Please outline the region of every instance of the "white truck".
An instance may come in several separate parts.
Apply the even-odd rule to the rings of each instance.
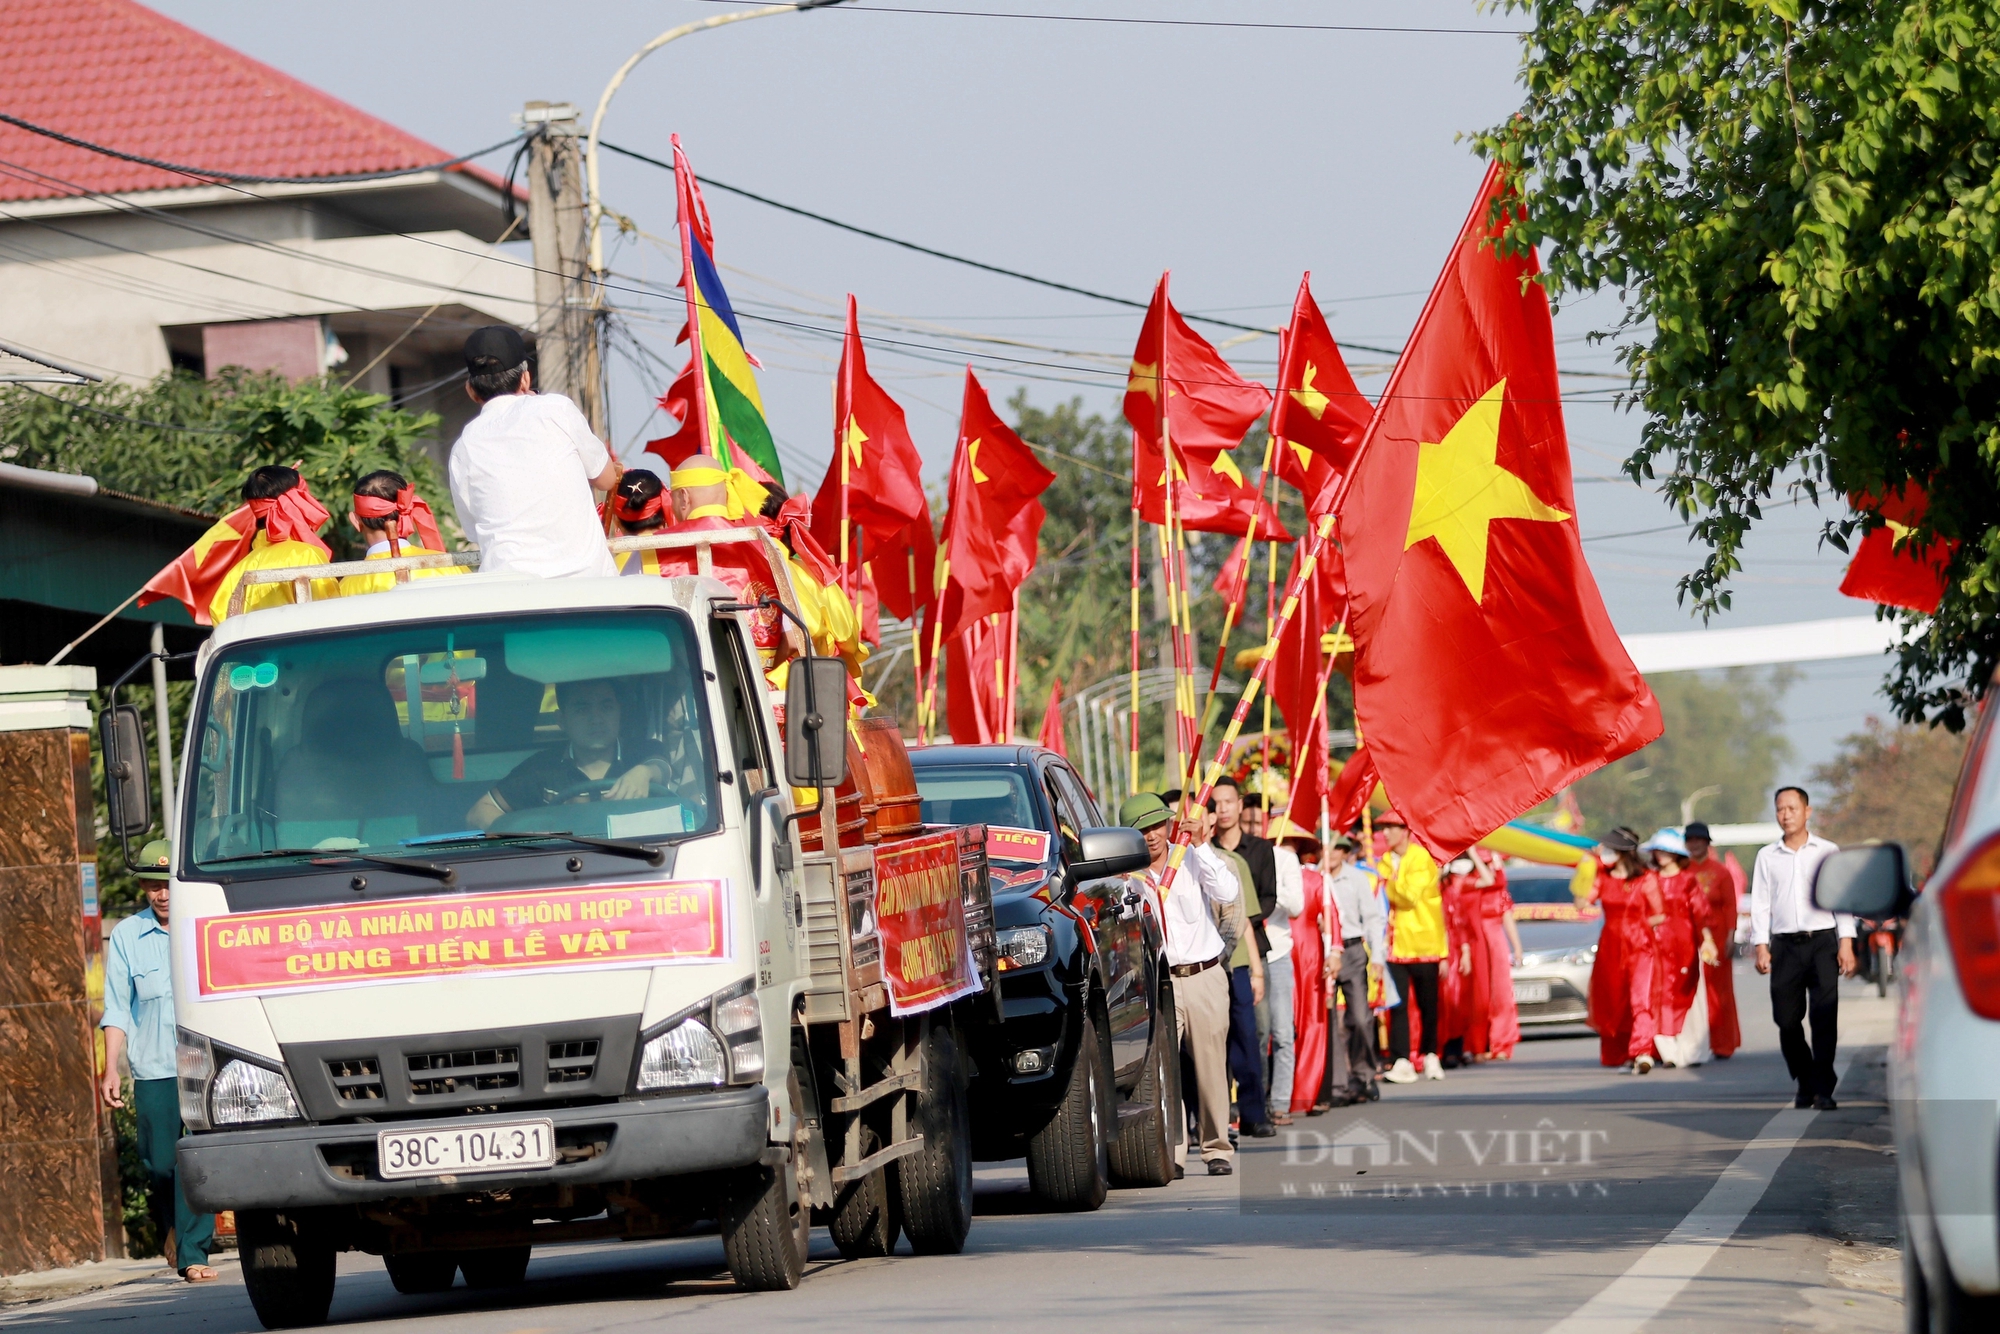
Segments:
[[[582,1239],[667,1237],[714,1219],[733,1278],[752,1290],[796,1286],[813,1222],[825,1222],[846,1255],[888,1254],[902,1229],[920,1252],[957,1252],[971,1222],[971,1177],[960,1022],[991,1007],[992,933],[983,829],[930,829],[872,843],[836,832],[848,743],[845,679],[837,659],[794,659],[785,696],[768,688],[750,618],[794,606],[781,550],[762,533],[620,538],[615,547],[698,545],[705,573],[716,542],[760,543],[786,608],[744,606],[712,575],[555,581],[484,573],[406,581],[383,593],[318,601],[299,577],[297,604],[227,618],[200,652],[174,832],[171,932],[181,1105],[180,1180],[196,1209],[235,1211],[247,1290],[266,1328],[317,1325],[328,1317],[337,1250],[375,1252],[402,1292],[520,1283],[533,1245]],[[119,783],[146,770],[107,754],[114,821],[146,803]],[[454,555],[311,569],[315,579],[465,561]],[[817,811],[797,813],[793,789],[819,789]],[[894,730],[865,733],[866,745],[902,747]],[[292,581],[300,572],[255,572],[251,582]]]

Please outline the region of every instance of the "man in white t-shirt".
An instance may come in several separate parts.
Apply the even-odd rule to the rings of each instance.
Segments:
[[[535,393],[525,343],[518,331],[502,325],[475,330],[464,344],[469,394],[482,411],[464,427],[450,454],[448,471],[451,493],[461,525],[480,550],[482,571],[504,570],[546,577],[617,576],[617,566],[608,552],[592,491],[610,492],[622,471],[607,447],[594,436],[586,419],[567,396]]]

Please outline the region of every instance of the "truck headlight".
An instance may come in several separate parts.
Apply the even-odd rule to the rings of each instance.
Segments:
[[[248,1124],[302,1119],[302,1114],[284,1075],[278,1071],[242,1060],[229,1060],[215,1078],[210,1095],[210,1118],[215,1126]]]
[[[213,1048],[207,1038],[181,1030],[178,1034],[176,1057],[177,1069],[177,1088],[181,1119],[187,1131],[204,1131],[210,1128],[207,1101],[209,1082],[214,1072]]]
[[[718,999],[714,1009],[714,1029],[727,1043],[732,1083],[751,1083],[762,1077],[764,1066],[760,1009],[755,995],[747,993],[726,1000]]]
[[[711,1030],[698,1019],[689,1018],[644,1044],[634,1086],[642,1090],[720,1085],[728,1078],[722,1045]]]
[[[1000,930],[996,938],[996,969],[1000,971],[1031,967],[1041,963],[1049,956],[1049,933],[1043,925]]]

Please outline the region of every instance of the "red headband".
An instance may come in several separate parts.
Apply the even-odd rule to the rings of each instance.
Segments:
[[[666,510],[666,491],[654,495],[643,504],[636,507],[632,506],[624,495],[616,494],[613,499],[615,514],[620,521],[628,524],[637,523],[660,518]]]
[[[433,513],[427,502],[418,497],[412,486],[405,484],[391,501],[359,493],[353,497],[354,510],[357,516],[366,519],[384,519],[395,515],[397,522],[386,529],[394,551],[399,550],[401,540],[417,533],[426,551],[443,552],[444,545],[436,525]]]
[[[311,493],[302,477],[297,485],[277,497],[249,499],[247,506],[253,517],[262,522],[268,541],[274,544],[290,540],[308,543],[326,554],[330,550],[318,534],[318,529],[328,521],[330,515]]]

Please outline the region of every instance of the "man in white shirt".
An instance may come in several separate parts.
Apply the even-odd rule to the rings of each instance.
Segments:
[[[1375,1016],[1368,1003],[1371,978],[1379,974],[1386,956],[1386,914],[1372,877],[1353,863],[1355,840],[1340,834],[1329,849],[1322,871],[1340,925],[1341,941],[1329,950],[1330,981],[1339,987],[1344,997],[1343,1029],[1344,1044],[1335,1044],[1336,1055],[1344,1055],[1345,1082],[1334,1095],[1335,1106],[1379,1099]]]
[[[1215,925],[1214,906],[1234,902],[1239,893],[1235,877],[1209,848],[1198,843],[1188,849],[1162,907],[1165,950],[1174,989],[1176,1023],[1182,1051],[1194,1064],[1200,1150],[1210,1176],[1231,1175],[1235,1150],[1229,1138],[1229,1079],[1227,1065],[1229,994],[1223,941]],[[1119,810],[1120,823],[1143,832],[1152,862],[1144,877],[1157,890],[1168,860],[1171,813],[1157,795],[1142,792],[1126,799]],[[1184,1138],[1176,1150],[1176,1167],[1184,1167],[1187,1149]]]
[[[480,549],[482,571],[504,570],[544,577],[615,577],[619,571],[608,550],[592,491],[611,492],[622,470],[572,401],[561,395],[535,393],[525,343],[518,332],[503,325],[475,329],[463,348],[468,371],[467,392],[482,409],[462,431],[451,452],[448,469],[451,494],[464,530]]]
[[[1276,869],[1276,903],[1264,922],[1270,947],[1265,959],[1265,999],[1268,1010],[1271,1048],[1267,1086],[1268,1121],[1281,1127],[1294,1124],[1289,1111],[1295,1074],[1295,1030],[1293,949],[1291,918],[1305,911],[1304,882],[1298,855],[1282,844],[1272,845]]]
[[[1819,866],[1838,846],[1809,832],[1810,806],[1806,790],[1790,785],[1777,791],[1774,807],[1783,838],[1757,852],[1751,880],[1752,937],[1757,972],[1770,975],[1773,1013],[1789,1072],[1798,1084],[1794,1107],[1834,1108],[1838,976],[1852,976],[1856,969],[1853,916],[1823,911],[1812,902],[1812,883]],[[1804,1022],[1810,1015],[1812,1040],[1807,1041]]]

